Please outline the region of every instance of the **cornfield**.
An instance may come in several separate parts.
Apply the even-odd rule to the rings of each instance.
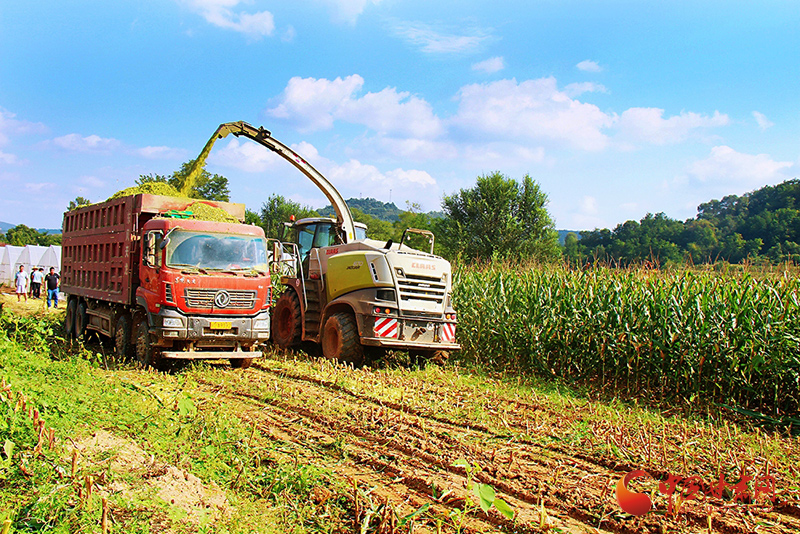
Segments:
[[[800,403],[800,282],[789,274],[761,279],[746,274],[734,275],[689,271],[670,273],[648,271],[596,269],[575,272],[560,266],[519,267],[493,265],[461,268],[454,273],[454,302],[459,314],[459,340],[462,345],[461,357],[479,366],[554,376],[664,401],[683,400],[725,404],[775,415],[796,414]]]

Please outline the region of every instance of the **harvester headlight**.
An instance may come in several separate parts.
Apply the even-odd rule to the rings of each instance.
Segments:
[[[256,330],[268,330],[270,325],[269,324],[269,320],[267,319],[259,319],[254,322],[254,327],[252,327]]]
[[[183,325],[181,318],[172,318],[168,317],[163,319],[163,323],[162,323],[165,328],[181,328]]]

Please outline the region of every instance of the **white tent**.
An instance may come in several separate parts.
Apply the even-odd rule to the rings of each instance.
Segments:
[[[0,284],[4,284],[13,285],[15,273],[17,272],[19,263],[18,260],[25,247],[7,245],[4,247],[0,248]]]
[[[26,271],[30,271],[34,267],[45,267],[41,262],[43,256],[48,251],[49,247],[34,245],[27,245],[16,262],[25,266]]]
[[[51,245],[47,249],[42,256],[38,265],[44,268],[46,273],[48,273],[50,267],[54,267],[57,273],[61,271],[60,263],[61,261],[61,246]]]

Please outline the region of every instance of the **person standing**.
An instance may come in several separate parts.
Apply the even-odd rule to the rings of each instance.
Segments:
[[[38,269],[34,269],[32,273],[30,282],[31,286],[31,296],[35,299],[39,299],[41,295],[40,291],[44,276],[43,267]]]
[[[21,295],[25,296],[25,300],[27,303],[27,295],[29,283],[29,277],[23,265],[19,265],[19,270],[15,276],[15,280],[16,292],[19,302]]]
[[[54,304],[54,308],[58,308],[58,293],[60,274],[55,273],[55,267],[50,267],[50,273],[43,278],[47,286],[47,305],[49,309],[51,304],[51,298]]]

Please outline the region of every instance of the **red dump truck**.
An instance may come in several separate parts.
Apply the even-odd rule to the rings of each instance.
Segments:
[[[81,337],[91,329],[114,340],[117,354],[123,358],[135,357],[142,366],[166,367],[171,359],[229,359],[233,367],[246,367],[262,353],[257,349],[270,338],[271,283],[264,232],[259,226],[241,224],[245,210],[242,204],[202,201],[206,205],[222,210],[240,222],[233,223],[191,219],[188,211],[197,200],[146,194],[136,194],[80,208],[64,213],[63,226],[61,288],[68,296],[64,327],[68,337]]]

